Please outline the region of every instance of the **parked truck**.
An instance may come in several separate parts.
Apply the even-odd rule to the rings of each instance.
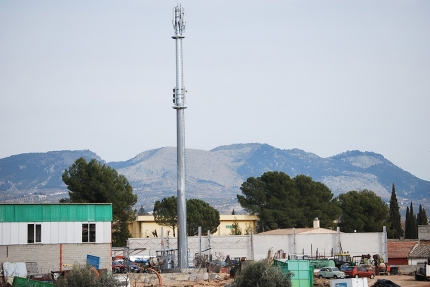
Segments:
[[[415,272],[415,280],[420,281],[430,281],[430,266],[427,261],[426,263],[422,264],[418,264],[417,270]]]

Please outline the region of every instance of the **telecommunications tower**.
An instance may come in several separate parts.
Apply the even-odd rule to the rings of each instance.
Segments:
[[[178,230],[178,265],[179,269],[188,268],[188,250],[186,230],[186,208],[185,185],[185,133],[184,110],[186,109],[185,102],[185,93],[186,93],[183,81],[182,41],[186,23],[185,20],[185,10],[179,5],[173,9],[173,25],[175,32],[175,36],[172,36],[176,44],[176,86],[173,90],[173,108],[176,109],[177,119],[177,203],[178,222],[177,226]]]

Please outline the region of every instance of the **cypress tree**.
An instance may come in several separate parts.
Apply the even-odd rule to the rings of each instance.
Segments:
[[[428,225],[428,217],[427,217],[425,209],[423,208],[421,204],[420,203],[419,211],[417,217],[417,225]]]
[[[389,220],[391,224],[391,228],[393,229],[393,238],[398,239],[400,239],[400,237],[404,236],[404,232],[401,225],[401,217],[395,189],[395,186],[393,182],[392,187],[392,192],[390,200],[390,216]]]
[[[422,225],[428,225],[429,223],[429,222],[426,212],[425,208],[424,207],[422,208],[423,218]]]
[[[407,207],[406,212],[405,229],[405,239],[410,239],[411,237],[411,229],[410,218],[410,214],[409,207]]]
[[[407,229],[408,237],[405,236],[405,238],[410,239],[417,239],[418,237],[417,222],[417,218],[414,214],[412,202],[411,201],[410,206],[407,210],[407,218],[406,225],[405,229]],[[409,210],[409,215],[408,213]]]

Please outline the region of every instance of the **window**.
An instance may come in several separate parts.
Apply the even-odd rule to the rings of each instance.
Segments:
[[[96,228],[96,225],[93,223],[83,223],[82,226],[82,242],[95,242],[96,236],[95,232]]]
[[[30,243],[36,243],[41,242],[41,224],[28,224],[27,229],[28,232],[26,233],[28,234],[27,238],[27,242]]]

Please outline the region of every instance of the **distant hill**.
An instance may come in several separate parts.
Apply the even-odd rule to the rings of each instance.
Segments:
[[[396,184],[396,191],[400,204],[405,206],[411,201],[427,206],[430,193],[430,182],[418,178],[396,166],[381,155],[372,152],[350,151],[326,158],[297,149],[284,150],[265,144],[252,143],[221,146],[209,151],[190,149],[186,149],[186,193],[188,198],[199,198],[207,201],[223,213],[229,213],[234,208],[236,212],[241,210],[236,199],[236,194],[240,193],[240,185],[250,176],[257,177],[267,171],[282,171],[293,177],[299,174],[311,176],[313,180],[325,183],[336,196],[349,191],[366,189],[371,190],[388,201],[390,196],[392,183]],[[88,159],[94,158],[103,162],[96,154],[88,150],[82,151],[55,151],[51,152],[22,154],[0,159],[0,201],[5,202],[12,201],[27,202],[25,201],[58,202],[59,198],[67,197],[67,190],[60,176],[79,156]],[[166,196],[176,195],[176,147],[165,147],[143,152],[126,161],[107,163],[129,180],[139,198],[138,206],[143,205],[146,210],[151,210],[155,201]]]

